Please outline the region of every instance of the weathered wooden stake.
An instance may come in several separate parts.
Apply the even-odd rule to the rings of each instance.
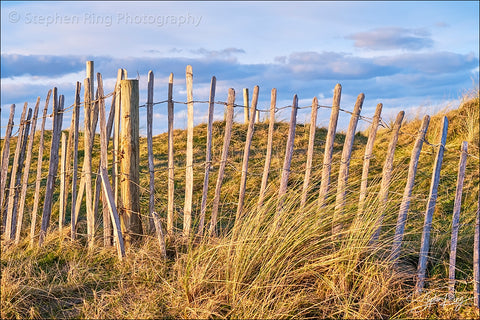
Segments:
[[[407,215],[411,199],[411,194],[414,184],[418,161],[428,127],[430,119],[429,115],[425,115],[422,121],[411,156],[410,160],[407,180],[398,216],[394,238],[393,240],[391,257],[395,264],[397,264],[400,253],[401,243],[403,239],[404,232]]]
[[[317,97],[314,97],[312,104],[311,117],[309,137],[309,142],[307,152],[307,157],[305,174],[300,206],[302,210],[305,205],[307,198],[310,179],[312,167],[314,146],[315,138],[316,125],[318,106],[318,101]]]
[[[137,239],[143,234],[143,230],[140,217],[139,186],[139,91],[138,80],[121,80],[121,103],[122,107],[121,140],[121,147],[120,152],[123,156],[120,161],[121,175],[121,200],[123,205],[121,214],[122,230],[124,233],[124,239],[127,246],[131,244],[132,240]]]
[[[92,102],[90,88],[91,90],[91,79],[87,78],[84,81],[84,155],[84,162],[83,166],[84,182],[84,189],[86,197],[87,228],[88,245],[92,249],[94,245],[95,219],[93,208],[92,180],[92,151],[93,141],[92,136],[96,135],[94,130],[92,133],[92,125],[91,127],[92,119]],[[77,203],[79,204],[81,200],[77,198]],[[78,220],[78,211],[76,216]],[[83,191],[81,187],[79,191]],[[83,195],[79,193],[79,197]]]
[[[321,182],[318,201],[319,207],[324,207],[328,192],[330,181],[331,166],[333,151],[334,142],[339,113],[341,94],[342,87],[339,83],[335,87],[332,105],[332,109],[329,124],[325,145],[322,174]]]
[[[55,181],[58,169],[58,156],[63,116],[63,107],[64,99],[62,94],[58,100],[56,98],[58,89],[54,88],[53,93],[54,97],[53,112],[53,126],[52,139],[50,153],[50,159],[49,172],[47,178],[47,182],[43,210],[41,228],[39,238],[39,245],[42,245],[45,239],[47,231],[50,221]]]
[[[418,268],[417,270],[416,294],[422,292],[425,280],[428,255],[430,244],[430,235],[432,220],[438,194],[437,191],[440,178],[440,174],[446,142],[448,129],[448,120],[446,116],[443,119],[441,139],[434,165],[434,169],[432,174],[432,178],[426,212],[425,214],[424,227],[422,235],[421,245]]]
[[[344,212],[346,194],[346,190],[349,172],[349,167],[356,128],[365,96],[363,93],[358,95],[347,131],[343,148],[339,172],[335,206],[333,229],[333,234],[337,234],[341,230],[342,224],[337,221],[339,219],[343,216]]]
[[[155,228],[154,217],[153,219],[155,208],[155,191],[154,168],[153,145],[153,109],[154,79],[154,75],[152,71],[149,71],[148,76],[148,84],[147,107],[147,142],[148,154],[149,176],[149,192],[150,190],[149,199],[149,230],[152,234]]]
[[[174,143],[173,134],[174,114],[173,91],[173,73],[171,73],[169,77],[168,92],[168,158],[168,193],[167,216],[167,233],[171,235],[173,234],[174,218],[174,181],[175,183],[174,174]]]
[[[367,142],[365,149],[361,181],[360,192],[358,204],[358,214],[362,214],[364,209],[365,202],[367,193],[368,181],[368,174],[369,170],[370,160],[372,158],[374,142],[375,140],[379,124],[383,104],[379,103],[376,108],[376,110],[372,122]]]
[[[273,137],[275,121],[276,101],[276,92],[277,94],[275,87],[271,91],[271,101],[269,119],[269,125],[267,143],[267,148],[265,161],[260,190],[259,196],[257,204],[258,210],[263,204],[264,199],[267,186],[270,167],[272,155]]]
[[[211,221],[209,230],[209,234],[213,236],[217,234],[216,228],[217,222],[218,210],[223,179],[226,164],[228,156],[228,151],[230,143],[233,120],[234,110],[235,97],[235,93],[234,89],[230,88],[228,93],[227,108],[227,115],[225,125],[225,130],[223,144],[222,153],[218,175],[216,185],[211,216]]]
[[[60,170],[60,188],[59,219],[59,232],[62,236],[63,229],[63,225],[65,222],[65,206],[67,193],[65,188],[66,172],[66,160],[67,152],[66,153],[67,146],[67,139],[66,135],[63,131],[61,134],[61,147]]]
[[[115,204],[117,208],[121,207],[119,203],[119,187],[120,183],[119,168],[120,155],[119,154],[120,136],[121,114],[121,91],[120,80],[125,79],[125,75],[123,69],[118,69],[117,76],[117,80],[115,88],[114,119],[114,125],[113,148],[114,148],[113,155],[113,169],[112,167],[113,175],[113,185]]]
[[[0,211],[3,215],[5,192],[6,182],[8,170],[10,150],[10,145],[11,133],[13,128],[14,122],[13,120],[15,112],[15,104],[10,105],[10,113],[5,135],[4,143],[2,149],[1,169],[0,188]],[[2,228],[3,226],[3,218],[2,220]]]
[[[206,211],[207,198],[208,192],[209,174],[211,166],[211,160],[212,138],[212,131],[214,108],[214,104],[216,84],[216,79],[214,75],[211,80],[208,115],[207,132],[206,153],[205,168],[204,181],[202,193],[201,209],[199,225],[197,233],[199,237],[203,236]]]
[[[48,108],[52,90],[49,90],[46,99],[45,106],[43,111],[41,127],[40,132],[40,136],[38,154],[37,161],[36,182],[34,199],[34,203],[31,215],[30,243],[32,247],[34,243],[37,215],[40,197],[40,189],[42,177],[43,150],[44,148],[44,132],[47,113]]]
[[[241,176],[239,193],[239,197],[236,215],[236,220],[240,219],[243,209],[245,194],[248,170],[248,164],[250,152],[250,149],[253,137],[255,120],[258,97],[259,87],[255,86],[253,92],[251,110],[245,145],[243,159]]]
[[[154,220],[157,237],[159,244],[162,258],[166,259],[166,248],[165,243],[164,234],[161,223],[159,215],[155,212],[153,212],[153,220]]]
[[[287,190],[289,174],[290,174],[291,160],[293,155],[296,124],[296,119],[298,107],[298,98],[296,94],[295,94],[293,99],[291,116],[287,141],[284,161],[280,183],[278,197],[277,214],[279,214],[283,208],[284,200]]]
[[[76,86],[75,95],[75,99],[72,117],[73,131],[73,168],[72,177],[71,210],[71,240],[73,241],[76,237],[76,222],[77,220],[76,213],[77,179],[78,175],[78,154],[79,132],[79,121],[80,103],[81,103],[80,99],[81,83],[77,81]]]
[[[8,200],[6,212],[5,240],[12,240],[14,239],[16,224],[16,216],[17,210],[16,205],[18,201],[18,188],[16,187],[20,185],[21,172],[23,163],[23,160],[21,156],[22,152],[23,141],[25,126],[26,126],[25,117],[27,110],[27,103],[25,103],[21,116],[14,158],[11,171],[10,178],[10,186],[8,194]],[[30,117],[31,115],[31,109],[29,109]]]
[[[450,251],[449,266],[449,291],[448,296],[450,300],[454,300],[455,296],[455,279],[456,257],[457,246],[460,216],[462,197],[464,179],[468,153],[468,144],[465,140],[462,144],[462,151],[459,164],[459,169],[457,178],[457,182],[454,206],[452,220],[452,231]]]
[[[244,109],[244,123],[247,124],[249,123],[249,92],[248,88],[244,88],[243,91]]]
[[[185,199],[184,209],[183,232],[183,236],[188,237],[190,233],[192,215],[193,186],[193,130],[194,126],[193,97],[193,77],[192,68],[189,64],[186,68],[187,106],[187,141],[186,164],[186,176]]]
[[[372,237],[371,241],[372,243],[378,240],[380,233],[382,224],[386,209],[388,196],[392,173],[393,167],[394,154],[395,150],[398,140],[399,133],[404,116],[404,111],[400,111],[397,116],[394,125],[392,129],[392,133],[390,142],[387,150],[387,154],[383,168],[382,173],[382,177],[380,190],[378,195],[379,207],[377,214],[379,217],[376,223],[376,229]]]

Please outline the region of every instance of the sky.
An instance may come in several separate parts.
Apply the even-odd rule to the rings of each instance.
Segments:
[[[73,104],[76,81],[84,82],[86,60],[94,60],[95,72],[101,72],[106,93],[113,91],[118,68],[126,68],[130,79],[139,79],[141,105],[147,101],[147,73],[152,70],[155,77],[154,102],[166,100],[169,73],[174,73],[174,101],[186,101],[185,69],[188,64],[193,68],[194,100],[208,101],[211,77],[217,78],[216,101],[226,101],[228,88],[235,88],[237,104],[243,104],[242,88],[249,88],[250,96],[254,86],[259,85],[259,109],[269,109],[271,88],[277,88],[277,107],[290,105],[296,93],[301,107],[310,105],[315,96],[321,105],[331,105],[334,87],[339,82],[342,86],[341,109],[352,110],[357,96],[362,92],[366,96],[361,115],[371,118],[378,103],[383,103],[383,118],[388,122],[402,109],[408,118],[413,118],[421,113],[433,114],[446,106],[456,106],[463,94],[479,86],[479,1],[382,2],[346,1],[282,1],[278,2],[234,1],[175,2],[163,1],[131,2],[95,1],[55,2],[1,1],[1,133],[3,138],[11,104],[16,104],[16,124],[25,101],[32,109],[38,95],[44,103],[48,89],[57,87],[59,94],[65,95],[65,106]],[[154,134],[165,132],[167,127],[166,104],[154,105]],[[175,104],[175,128],[186,128],[186,105]],[[195,124],[206,122],[207,104],[199,103],[195,105]],[[317,125],[328,126],[329,109],[320,109]],[[141,134],[146,134],[146,110],[142,108],[140,122]],[[309,122],[309,110],[299,111],[298,122]],[[223,105],[215,105],[215,119],[223,119]],[[347,128],[349,114],[341,114],[339,128]],[[277,119],[287,121],[290,113],[286,110],[278,114]],[[64,128],[69,127],[71,114],[65,113]],[[243,110],[237,109],[236,120],[243,121]],[[367,122],[359,124],[359,129],[366,129]]]

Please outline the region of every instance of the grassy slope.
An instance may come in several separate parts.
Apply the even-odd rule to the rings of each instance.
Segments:
[[[478,127],[479,109],[478,95],[446,114],[451,122],[432,230],[431,255],[426,293],[416,298],[411,295],[435,149],[425,145],[421,155],[407,226],[400,269],[394,271],[385,256],[389,250],[415,133],[421,121],[416,119],[404,124],[395,156],[395,168],[383,232],[379,243],[373,248],[368,245],[377,212],[376,194],[390,134],[386,128],[379,131],[372,160],[367,210],[359,218],[355,215],[366,133],[357,134],[351,166],[344,227],[340,237],[331,237],[333,205],[329,204],[321,211],[310,205],[300,212],[298,205],[303,178],[309,127],[297,125],[294,155],[286,211],[280,216],[275,215],[275,193],[282,164],[288,127],[285,123],[276,124],[270,186],[270,199],[259,213],[254,209],[261,179],[268,126],[264,124],[257,125],[250,158],[245,217],[233,226],[246,130],[244,125],[234,125],[229,161],[223,186],[219,220],[222,234],[219,238],[199,240],[186,244],[175,238],[167,240],[169,260],[162,261],[155,239],[147,235],[141,244],[129,250],[124,263],[118,263],[114,249],[100,247],[88,252],[82,238],[79,242],[59,241],[59,234],[53,229],[43,248],[28,248],[28,238],[18,247],[2,247],[1,318],[30,317],[126,318],[179,317],[193,318],[222,317],[246,318],[333,317],[367,318],[380,317],[473,316],[472,299],[472,266],[473,232],[479,185],[478,159],[469,157],[464,193],[457,263],[458,293],[455,302],[446,301],[450,231],[460,145],[463,140],[468,140],[471,154],[478,155],[479,137]],[[166,133],[154,138],[156,174],[156,207],[158,212],[165,212],[167,182]],[[176,165],[176,206],[178,228],[182,219],[186,133],[177,129],[175,133]],[[203,178],[204,147],[206,140],[206,124],[195,127],[195,166],[194,212],[199,211]],[[223,123],[214,124],[213,163],[209,187],[209,206],[212,201],[223,138]],[[318,129],[316,135],[313,184],[309,194],[314,203],[318,187],[326,129]],[[146,214],[148,206],[148,176],[146,140],[142,142],[141,158],[142,214]],[[332,196],[334,195],[339,161],[344,136],[337,133],[332,178]],[[427,138],[433,144],[437,143],[442,112],[432,118]],[[86,228],[82,219],[79,231]],[[58,213],[54,212],[52,222],[56,221]],[[29,214],[24,225],[29,226]],[[46,150],[44,160],[49,158]]]

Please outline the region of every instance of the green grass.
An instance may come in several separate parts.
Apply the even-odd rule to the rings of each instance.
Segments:
[[[457,109],[444,111],[432,117],[426,140],[434,144],[438,143],[441,117],[446,114],[450,124],[431,236],[431,248],[425,292],[418,296],[413,295],[416,267],[435,149],[425,144],[420,158],[399,266],[396,270],[388,258],[407,173],[411,150],[421,119],[414,119],[404,123],[395,155],[393,179],[380,240],[373,245],[369,243],[379,213],[377,197],[390,131],[379,129],[370,171],[368,195],[364,213],[357,215],[358,191],[367,132],[357,133],[351,164],[345,213],[340,219],[344,227],[339,234],[331,235],[336,181],[344,136],[337,133],[328,205],[319,210],[316,206],[326,129],[317,129],[310,201],[304,209],[299,208],[309,130],[309,125],[298,125],[288,193],[282,214],[276,214],[276,191],[282,167],[288,126],[284,123],[276,123],[270,181],[266,202],[260,210],[256,206],[265,154],[268,124],[256,124],[249,165],[244,217],[234,222],[246,125],[234,125],[219,214],[220,237],[186,240],[179,237],[167,238],[167,260],[162,260],[157,240],[151,234],[129,249],[123,262],[119,262],[114,248],[102,248],[101,227],[97,230],[97,247],[88,251],[84,235],[74,242],[68,240],[68,227],[61,236],[55,225],[58,218],[58,205],[54,207],[51,230],[43,247],[29,247],[27,230],[18,246],[2,245],[1,318],[306,318],[471,318],[479,315],[473,306],[473,278],[472,273],[473,232],[479,188],[478,158],[469,157],[466,173],[457,256],[457,295],[454,301],[446,300],[451,219],[457,176],[460,145],[464,140],[469,142],[469,152],[478,157],[479,135],[479,93],[469,96]],[[165,220],[167,209],[167,136],[163,134],[153,138],[155,161],[155,208]],[[185,167],[186,131],[175,130],[175,183],[176,227],[181,229]],[[204,170],[202,164],[205,159],[206,128],[205,124],[195,127],[195,145],[194,231],[198,223]],[[211,209],[223,139],[224,123],[215,122],[213,132],[213,167],[210,176],[208,205]],[[146,139],[141,139],[141,215],[146,225],[148,205],[148,176]],[[29,229],[30,213],[26,211],[24,229]],[[82,215],[80,222],[80,233],[85,233],[85,219]],[[44,159],[45,173],[49,154],[46,148]],[[34,158],[31,177],[36,167]],[[207,209],[206,223],[211,218]],[[32,186],[29,202],[33,202]]]

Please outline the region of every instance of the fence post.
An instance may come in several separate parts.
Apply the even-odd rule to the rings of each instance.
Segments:
[[[152,215],[155,225],[156,232],[159,243],[162,258],[166,259],[166,248],[165,244],[164,235],[159,215],[155,212],[152,212]]]
[[[184,237],[188,237],[190,233],[191,224],[193,192],[193,130],[194,126],[193,97],[193,77],[192,68],[189,64],[186,68],[186,77],[187,99],[187,142],[186,165],[186,176],[185,197],[184,210],[183,233]]]
[[[174,181],[175,183],[174,174],[174,143],[173,134],[174,114],[173,91],[173,73],[170,73],[169,79],[168,90],[168,111],[167,109],[168,117],[168,194],[167,217],[167,233],[171,235],[173,234],[174,218],[174,188],[175,190]]]
[[[454,206],[453,214],[452,219],[452,231],[450,251],[449,264],[449,291],[448,295],[450,300],[454,300],[455,296],[455,277],[456,259],[456,255],[458,236],[462,196],[464,179],[468,153],[468,144],[465,140],[462,144],[462,151],[459,163],[459,169],[457,178],[457,182]]]
[[[218,176],[217,179],[214,198],[213,203],[211,217],[211,221],[209,231],[210,235],[216,235],[216,226],[217,222],[218,210],[223,179],[226,163],[228,155],[228,151],[230,143],[233,120],[234,110],[235,97],[235,93],[234,89],[230,88],[228,93],[227,108],[227,113],[225,125],[225,129],[222,152]]]
[[[71,240],[74,240],[76,237],[76,220],[77,222],[76,213],[77,177],[78,177],[78,154],[79,132],[79,111],[81,101],[80,100],[81,83],[77,81],[76,85],[75,96],[75,100],[72,117],[73,133],[73,170],[72,174],[71,213]]]
[[[113,190],[116,209],[117,208],[121,207],[119,203],[119,187],[120,183],[119,168],[119,164],[120,158],[119,154],[120,136],[121,114],[121,90],[120,81],[126,77],[124,73],[123,69],[118,69],[117,76],[117,80],[115,88],[115,97],[114,110],[114,126],[113,149],[114,147],[113,156],[113,169],[112,167],[113,175]]]
[[[148,216],[150,232],[153,233],[155,228],[154,220],[153,215],[155,203],[155,191],[154,168],[153,145],[153,106],[154,76],[153,71],[150,70],[148,74],[148,84],[147,107],[147,142],[148,154],[149,176],[149,216]]]
[[[323,207],[325,205],[325,201],[327,197],[330,181],[331,165],[335,135],[338,120],[340,104],[342,86],[339,84],[337,84],[334,89],[334,93],[332,105],[332,109],[329,124],[325,145],[322,173],[321,183],[319,193],[318,203],[319,207]]]
[[[242,167],[240,186],[239,193],[239,197],[236,215],[236,220],[240,219],[243,209],[248,169],[248,164],[250,152],[250,149],[253,137],[255,120],[257,104],[258,100],[259,87],[255,85],[253,93],[251,109],[249,122],[245,144]]]
[[[201,237],[204,231],[204,224],[206,212],[206,208],[208,191],[209,175],[211,164],[212,135],[212,131],[214,108],[214,104],[216,84],[216,78],[214,75],[211,80],[208,115],[207,132],[206,153],[205,168],[204,181],[202,193],[201,209],[199,225],[197,234]]]
[[[30,240],[30,245],[33,246],[34,242],[35,231],[37,216],[38,207],[40,198],[40,195],[39,195],[42,177],[43,150],[44,148],[44,132],[47,113],[48,108],[52,90],[49,90],[46,99],[45,106],[43,112],[40,133],[39,145],[37,161],[36,182],[35,190],[34,201],[33,207],[31,215]]]
[[[244,122],[245,124],[249,123],[249,92],[248,88],[244,88],[243,91],[244,109]]]
[[[16,224],[16,216],[17,210],[16,205],[18,201],[18,192],[17,187],[20,183],[20,179],[23,162],[22,155],[21,157],[22,151],[23,141],[26,124],[25,117],[27,109],[27,103],[25,103],[21,116],[20,121],[19,128],[16,145],[14,158],[11,170],[10,179],[10,186],[8,194],[8,200],[6,212],[5,240],[12,240],[14,239]],[[31,109],[29,109],[29,113],[31,117]]]
[[[123,155],[120,162],[121,172],[122,177],[121,182],[121,197],[123,206],[122,211],[121,218],[123,226],[124,237],[126,245],[130,245],[132,240],[137,238],[143,234],[142,226],[139,214],[140,210],[139,195],[139,91],[138,80],[121,80],[121,103],[122,107],[121,140],[121,149],[120,151]]]
[[[1,170],[0,199],[1,197],[0,206],[0,213],[2,213],[2,218],[3,216],[4,203],[5,195],[5,188],[9,162],[11,133],[13,128],[14,122],[13,120],[15,112],[15,104],[10,105],[10,113],[5,135],[4,143],[2,149]],[[1,222],[3,228],[3,218]]]
[[[423,290],[424,286],[430,241],[430,235],[432,220],[438,194],[437,191],[440,178],[440,174],[445,146],[447,137],[448,127],[448,120],[446,116],[443,119],[441,139],[434,165],[434,169],[432,174],[432,178],[426,212],[425,214],[424,227],[422,235],[421,246],[417,274],[416,293],[420,293]]]
[[[92,131],[92,125],[91,127],[92,119],[92,102],[90,89],[92,80],[87,77],[84,81],[84,129],[84,147],[83,182],[86,199],[87,227],[88,247],[92,248],[94,244],[95,218],[92,206],[93,202],[92,186],[92,154],[91,156],[93,141],[92,137],[96,133]],[[82,192],[82,188],[80,188],[80,197]],[[78,220],[78,211],[76,216]],[[81,197],[80,200],[78,198],[77,201],[81,201]]]
[[[364,155],[363,165],[361,182],[359,199],[358,204],[358,214],[362,214],[364,207],[367,193],[368,181],[368,176],[370,161],[373,151],[374,141],[375,141],[380,119],[383,103],[376,104],[377,105],[370,129],[370,130]]]
[[[315,138],[316,125],[318,106],[318,98],[314,96],[312,104],[311,119],[309,137],[309,142],[307,152],[307,157],[305,173],[304,181],[302,191],[301,201],[300,206],[302,210],[305,205],[307,198],[310,179],[312,167],[314,146]]]
[[[333,235],[341,231],[342,223],[335,220],[340,219],[344,212],[347,182],[348,180],[350,160],[354,140],[356,128],[365,96],[362,93],[358,95],[347,131],[343,148],[339,172],[337,189],[335,207],[333,227]]]
[[[94,61],[86,61],[86,78],[90,79],[89,80],[89,86],[90,100],[94,100],[94,92],[95,94],[94,87],[94,74],[95,76],[94,69]],[[87,90],[87,88],[84,89]]]
[[[398,137],[401,126],[404,116],[404,111],[400,111],[397,116],[394,125],[392,129],[392,134],[390,142],[388,146],[386,159],[383,168],[382,173],[382,177],[380,190],[378,196],[379,206],[379,210],[376,215],[380,215],[379,219],[376,223],[376,228],[372,237],[372,243],[378,240],[380,233],[386,208],[393,167],[394,154],[396,146],[398,141]]]
[[[298,107],[298,98],[296,94],[295,94],[293,99],[291,115],[290,121],[287,141],[283,166],[282,172],[278,194],[277,214],[279,214],[283,207],[284,199],[285,195],[287,191],[288,181],[290,171],[291,161],[293,155],[296,124],[296,119]]]
[[[395,264],[397,263],[400,252],[401,243],[403,239],[404,231],[406,220],[411,198],[411,194],[414,184],[418,161],[422,147],[428,127],[430,119],[429,115],[425,115],[420,128],[418,132],[416,141],[411,155],[406,186],[404,192],[398,216],[394,238],[393,240],[391,257]]]
[[[60,199],[59,206],[59,227],[60,239],[63,239],[62,235],[63,231],[63,225],[65,221],[65,211],[66,197],[67,195],[65,186],[66,174],[66,161],[67,151],[66,153],[67,145],[67,139],[66,135],[63,131],[61,134],[61,146],[60,169],[60,191],[59,195]]]
[[[49,226],[52,208],[53,196],[55,181],[58,169],[58,155],[63,116],[63,107],[64,99],[62,94],[58,100],[56,98],[58,89],[54,88],[53,93],[54,97],[53,112],[53,126],[52,139],[50,153],[50,159],[49,172],[47,178],[47,182],[44,203],[41,228],[39,238],[39,245],[42,245],[45,239],[48,226]]]
[[[275,87],[271,91],[271,100],[269,121],[269,125],[267,143],[267,149],[262,179],[260,191],[257,206],[258,210],[263,204],[264,199],[267,186],[270,167],[272,154],[273,137],[275,121],[276,101],[276,94],[277,92]]]

